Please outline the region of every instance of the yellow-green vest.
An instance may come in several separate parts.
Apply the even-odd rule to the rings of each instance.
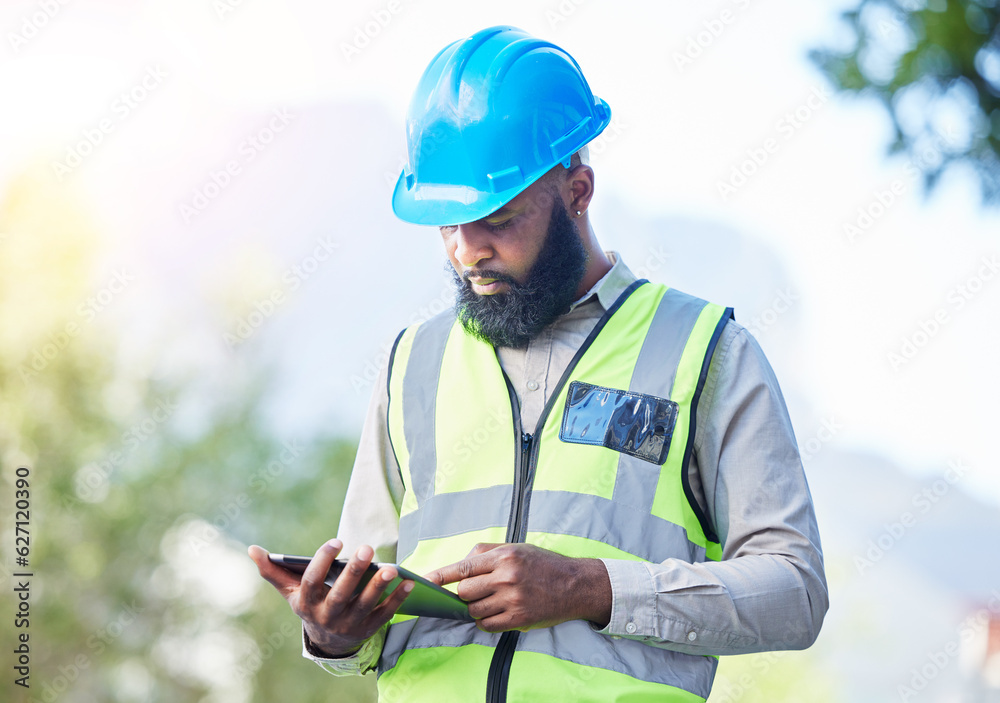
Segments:
[[[691,562],[721,559],[721,548],[708,520],[692,497],[686,470],[693,444],[697,403],[716,344],[732,311],[662,286],[637,280],[607,311],[571,362],[534,428],[521,428],[516,397],[491,345],[466,334],[452,310],[402,332],[390,356],[388,420],[390,439],[405,490],[400,510],[397,562],[420,574],[463,559],[477,542],[527,542],[569,556],[661,562],[671,557]],[[587,621],[572,621],[526,632],[484,633],[468,622],[397,615],[390,626],[378,667],[380,701],[695,701],[708,698],[718,658],[684,654],[630,639],[598,634]],[[621,407],[616,417],[600,413],[608,403]]]

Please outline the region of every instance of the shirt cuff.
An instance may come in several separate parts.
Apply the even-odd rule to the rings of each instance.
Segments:
[[[651,574],[642,562],[611,559],[601,559],[607,569],[612,591],[612,606],[610,619],[606,627],[597,631],[617,639],[623,637],[639,639],[657,636],[656,611],[656,588]]]
[[[609,559],[601,559],[607,569],[612,589],[612,608],[610,620],[606,627],[597,631],[615,638],[623,637],[661,645],[665,644],[676,645],[678,649],[697,651],[704,643],[702,635],[706,634],[694,622],[677,620],[660,614],[658,605],[659,591],[653,572],[647,562]]]
[[[690,654],[708,654],[731,653],[727,649],[736,649],[732,653],[746,653],[746,647],[756,644],[756,640],[730,628],[709,629],[705,623],[712,620],[705,608],[720,609],[721,602],[699,603],[687,601],[685,607],[666,607],[670,600],[677,601],[680,592],[695,590],[702,587],[716,592],[718,585],[707,583],[683,584],[677,574],[671,574],[664,564],[637,561],[602,559],[607,569],[612,589],[612,612],[607,628],[594,630],[614,638],[628,638]],[[664,589],[664,582],[670,582],[674,588]],[[698,623],[697,618],[705,615],[704,621]],[[730,596],[725,593],[725,602],[730,602]]]
[[[358,651],[351,655],[343,657],[332,657],[315,649],[308,637],[303,626],[303,657],[311,660],[329,673],[338,676],[361,675],[376,668],[381,652],[388,626],[384,626],[374,635],[363,643],[362,647]]]

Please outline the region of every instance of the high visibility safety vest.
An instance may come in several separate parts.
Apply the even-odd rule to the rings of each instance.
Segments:
[[[525,542],[569,556],[660,562],[671,557],[693,562],[721,559],[721,547],[706,517],[693,498],[686,471],[693,445],[697,403],[717,341],[732,311],[663,286],[637,281],[617,299],[578,351],[551,396],[535,428],[522,427],[516,397],[492,346],[467,335],[452,310],[402,332],[390,358],[388,428],[405,491],[401,502],[397,561],[420,574],[463,559],[478,542]],[[700,702],[708,698],[718,658],[683,654],[633,640],[598,634],[588,622],[578,620],[526,632],[486,633],[466,622],[399,615],[392,620],[378,665],[380,701],[637,701]]]

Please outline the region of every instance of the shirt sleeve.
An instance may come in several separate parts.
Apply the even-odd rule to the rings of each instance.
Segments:
[[[785,403],[773,372],[757,342],[745,329],[730,320],[715,353],[699,407],[692,467],[723,549],[721,562],[690,563],[676,558],[657,563],[605,559],[614,596],[610,622],[600,633],[640,640],[652,645],[697,655],[729,655],[774,650],[807,648],[815,641],[829,605],[817,520]]]
[[[399,505],[404,491],[397,462],[389,440],[387,424],[388,393],[387,388],[388,357],[383,364],[372,394],[346,495],[337,535],[345,545],[342,554],[349,555],[363,544],[371,545],[375,552],[374,561],[395,563],[398,537]],[[314,649],[303,631],[303,656],[314,661],[327,671],[335,675],[363,674],[375,668],[379,659],[387,630],[387,625],[365,642],[358,652],[349,657],[331,658]]]

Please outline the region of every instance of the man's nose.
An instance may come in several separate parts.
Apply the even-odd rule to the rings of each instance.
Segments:
[[[492,257],[493,251],[489,241],[489,233],[480,225],[474,222],[458,226],[456,234],[456,245],[455,256],[458,262],[465,268],[472,268],[482,261]]]

